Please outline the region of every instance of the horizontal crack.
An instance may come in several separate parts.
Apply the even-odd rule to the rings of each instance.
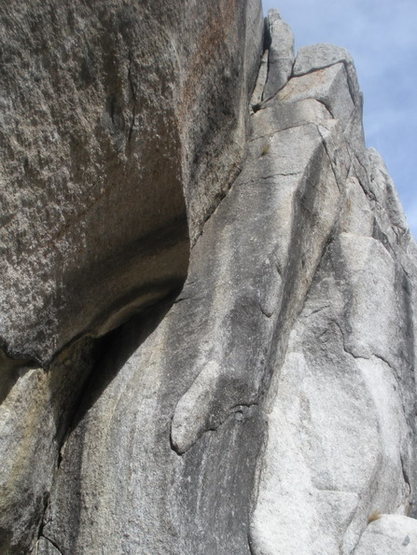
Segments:
[[[251,143],[263,138],[269,138],[281,132],[286,131],[291,129],[295,129],[301,127],[313,125],[316,126],[315,122],[310,121],[307,121],[292,125],[274,130],[269,133],[262,135],[257,135],[252,138],[247,142]]]
[[[273,174],[265,176],[261,176],[261,179],[264,180],[271,179],[277,177],[281,177],[294,176],[301,175],[304,173],[301,171],[297,171],[299,172],[280,172]]]

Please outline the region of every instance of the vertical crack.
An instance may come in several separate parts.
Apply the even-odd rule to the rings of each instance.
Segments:
[[[130,50],[128,56],[129,60],[128,69],[128,75],[127,75],[132,101],[132,114],[129,128],[128,137],[128,143],[130,143],[132,136],[134,128],[136,117],[136,106],[137,98],[136,91],[133,80],[132,75],[132,70],[133,58]]]

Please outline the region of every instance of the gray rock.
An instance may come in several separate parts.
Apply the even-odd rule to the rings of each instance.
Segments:
[[[284,88],[279,93],[279,100],[282,102],[293,102],[309,98],[315,99],[323,104],[329,112],[331,117],[347,123],[351,119],[355,109],[355,99],[351,97],[347,83],[347,75],[343,64],[339,63],[299,77],[292,78]]]
[[[68,5],[55,2],[52,7],[32,1],[17,10],[2,9],[1,47],[2,51],[1,76],[3,169],[2,206],[0,293],[2,312],[0,322],[0,343],[13,358],[36,360],[41,365],[48,363],[59,350],[81,335],[100,336],[119,325],[133,312],[166,296],[183,282],[188,264],[189,235],[193,241],[237,173],[245,150],[248,96],[254,87],[260,53],[261,9],[258,1],[254,0],[233,7],[221,0],[199,7],[184,0],[174,6],[163,0],[149,4],[107,0],[92,10],[81,1]]]
[[[411,353],[405,354],[406,297],[396,305],[396,292],[390,286],[395,280],[395,266],[390,256],[379,242],[369,237],[343,233],[327,249],[296,325],[292,331],[285,359],[268,400],[268,440],[260,474],[258,499],[253,522],[253,533],[261,553],[350,553],[357,543],[370,514],[377,509],[391,512],[408,510],[412,497],[408,474],[414,463],[415,439],[410,440],[410,425],[415,402],[405,383],[413,378],[405,375],[403,365],[411,363]]]
[[[265,43],[268,54],[268,70],[263,95],[263,100],[269,99],[277,93],[287,82],[291,75],[295,57],[294,52],[294,37],[291,28],[281,18],[278,10],[269,10],[266,20],[265,39]]]
[[[204,231],[191,250],[189,272],[183,291],[160,325],[137,348],[134,355],[125,362],[94,404],[87,401],[80,420],[64,446],[62,463],[45,521],[44,534],[66,552],[97,552],[105,547],[113,553],[129,549],[149,553],[243,553],[248,552],[249,508],[253,479],[264,430],[259,408],[277,350],[284,350],[295,314],[300,310],[325,244],[339,212],[340,192],[325,145],[339,141],[338,125],[318,101],[303,100],[296,104],[269,106],[252,115],[253,132],[248,147],[248,158],[235,184],[204,227]],[[135,422],[141,422],[138,439],[129,439],[136,428]],[[105,370],[113,374],[114,361],[108,360]],[[107,521],[108,510],[112,516],[111,527]],[[341,169],[341,177],[348,171]]]
[[[40,525],[58,460],[61,443],[90,373],[97,350],[90,340],[120,326],[126,319],[178,291],[186,277],[190,247],[239,170],[245,151],[248,117],[248,102],[254,86],[261,52],[263,18],[258,0],[233,5],[221,0],[198,6],[186,0],[173,4],[162,0],[149,4],[106,0],[93,8],[82,2],[44,4],[31,1],[13,9],[1,7],[1,139],[3,147],[1,199],[0,332],[1,357],[0,376],[0,450],[0,551],[27,552]]]
[[[349,52],[345,49],[331,44],[324,43],[321,43],[310,46],[303,47],[298,51],[293,70],[293,76],[299,76],[340,63],[343,63],[349,65],[353,65],[353,60]]]
[[[248,553],[248,508],[252,492],[255,464],[263,436],[263,425],[259,410],[261,395],[270,370],[271,345],[282,321],[288,323],[303,299],[319,257],[323,239],[329,231],[337,212],[338,189],[318,130],[310,124],[271,134],[269,152],[262,154],[266,138],[257,136],[264,126],[254,133],[247,161],[237,181],[205,226],[204,232],[191,251],[189,274],[182,293],[156,330],[138,347],[93,405],[88,402],[78,425],[65,444],[62,464],[46,518],[44,533],[66,552],[97,552],[105,547],[112,553],[128,548],[144,553]],[[291,232],[293,220],[288,218],[288,210],[301,211],[301,198],[310,197],[311,212],[303,223],[301,243]],[[327,182],[328,194],[315,196],[321,178]],[[288,163],[295,153],[300,167],[288,172]],[[289,273],[305,277],[284,286]],[[136,428],[135,421],[141,421],[138,439],[129,439]],[[84,502],[79,506],[75,482],[80,485]],[[310,163],[315,170],[303,177],[302,170]],[[254,129],[262,118],[262,111],[253,116]],[[109,360],[106,372],[114,372],[113,362]],[[126,457],[125,448],[128,444],[134,450]],[[110,500],[111,508],[100,503],[104,499]],[[112,526],[107,521],[108,509],[112,516]],[[147,531],[142,535],[136,532],[137,528]]]
[[[254,91],[251,100],[251,107],[255,110],[259,107],[263,99],[263,95],[266,81],[268,73],[268,57],[269,53],[268,50],[265,50],[262,56],[259,68],[258,75]]]
[[[409,554],[415,555],[417,552],[417,520],[400,515],[386,514],[381,514],[367,526],[355,551],[355,555],[376,555],[387,554],[394,555]]]
[[[2,8],[1,31],[2,55],[0,96],[3,100],[1,135],[3,151],[3,180],[9,184],[0,188],[3,224],[1,231],[1,304],[0,339],[8,353],[15,358],[32,359],[44,366],[63,347],[81,334],[100,335],[124,320],[128,311],[159,298],[170,290],[175,282],[180,283],[186,271],[188,245],[181,175],[181,145],[173,89],[162,84],[179,69],[174,47],[160,22],[138,5],[122,6],[118,1],[108,0],[93,11],[80,1],[68,6],[57,3],[52,7],[28,1],[21,9]],[[159,66],[148,72],[150,52],[160,60]]]
[[[339,164],[334,166],[338,183],[342,183],[342,209],[329,239],[302,310],[293,326],[284,357],[278,359],[265,403],[268,428],[266,445],[258,465],[257,498],[251,524],[253,551],[260,554],[315,554],[352,553],[374,511],[415,514],[415,459],[416,455],[415,400],[414,310],[416,279],[414,254],[416,245],[409,235],[393,185],[376,151],[367,151],[358,139],[362,135],[356,123],[338,134],[339,144],[328,140],[327,147],[330,158]],[[327,46],[312,48],[300,53],[294,69],[295,75],[276,98],[285,104],[317,97],[331,116],[341,121],[354,121],[361,104],[359,95],[351,94],[354,80],[346,69],[347,56]],[[365,547],[363,553],[396,553],[377,542],[375,552]],[[340,176],[340,168],[347,168],[349,177]]]
[[[37,541],[36,548],[38,552],[43,553],[46,555],[58,555],[61,553],[50,541],[43,537],[39,537],[41,538]]]
[[[415,368],[416,364],[417,246],[410,235],[393,184],[378,153],[365,149],[361,119],[362,101],[351,57],[342,49],[321,44],[300,50],[293,71],[292,35],[277,13],[269,14],[268,72],[261,54],[262,20],[259,2],[168,3],[136,4],[107,1],[96,10],[58,5],[51,19],[45,6],[36,11],[38,20],[57,32],[36,33],[34,5],[31,1],[4,18],[6,53],[18,71],[5,71],[4,87],[18,91],[2,113],[4,130],[18,122],[19,134],[5,160],[6,171],[17,178],[3,193],[6,208],[18,214],[6,224],[5,253],[3,289],[0,433],[0,550],[6,552],[85,554],[103,553],[265,555],[379,553],[414,549],[416,515],[417,455]],[[84,211],[99,175],[104,196],[92,212]],[[78,138],[70,167],[63,163],[74,131]],[[34,169],[17,189],[24,170],[23,151]],[[31,119],[24,120],[22,107],[13,99],[27,99]],[[58,190],[53,175],[64,168],[67,174]],[[105,103],[114,86],[116,102]],[[43,209],[39,190],[49,197]],[[30,292],[30,303],[18,292]],[[377,513],[390,513],[371,523]]]
[[[350,54],[346,49],[334,45],[323,43],[305,47],[299,50],[294,64],[293,71],[293,76],[300,76],[341,63],[344,65],[347,75],[349,92],[355,104],[362,104],[362,96],[358,82],[353,60]]]
[[[0,406],[0,553],[24,553],[33,542],[34,536],[41,524],[53,479],[59,459],[59,451],[73,412],[94,360],[91,340],[79,340],[70,348],[60,354],[47,372],[39,367],[22,366],[15,368],[15,381]]]

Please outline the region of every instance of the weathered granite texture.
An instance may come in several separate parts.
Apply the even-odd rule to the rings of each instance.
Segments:
[[[252,91],[257,70],[261,37],[261,14],[258,2],[234,2],[219,0],[202,4],[183,0],[174,4],[163,0],[140,2],[109,0],[88,3],[32,0],[0,6],[0,72],[2,179],[7,186],[2,187],[0,295],[1,303],[0,342],[13,358],[30,359],[45,365],[63,347],[79,335],[101,335],[118,325],[135,309],[163,297],[185,278],[188,259],[188,230],[193,241],[239,168],[245,147],[248,92]]]
[[[10,548],[20,553],[31,545],[48,496],[62,438],[95,356],[93,338],[108,333],[134,314],[179,291],[187,272],[190,246],[238,172],[244,155],[249,116],[247,105],[255,83],[262,46],[262,11],[258,1],[233,2],[222,0],[200,3],[184,0],[174,3],[162,0],[137,2],[120,0],[62,2],[31,0],[0,5],[0,143],[2,147],[0,201],[0,297],[1,301],[0,330],[0,401],[5,399],[0,408],[0,552]]]
[[[5,310],[4,400],[0,407],[0,455],[5,462],[0,472],[0,547],[5,553],[80,554],[103,553],[309,555],[415,552],[416,535],[417,448],[415,375],[417,251],[383,161],[374,150],[365,148],[362,126],[362,99],[352,61],[347,51],[326,44],[303,48],[294,59],[292,33],[276,12],[270,13],[263,36],[258,1],[198,3],[184,0],[174,9],[168,2],[107,2],[107,10],[57,5],[47,9],[32,1],[11,12],[30,36],[36,37],[35,10],[48,22],[68,17],[64,38],[76,29],[87,33],[95,70],[90,92],[66,84],[56,108],[57,148],[67,148],[66,115],[82,96],[86,112],[75,113],[77,130],[103,107],[102,92],[120,78],[130,102],[113,109],[113,124],[131,115],[130,147],[113,131],[114,146],[105,159],[95,158],[104,146],[100,124],[84,128],[84,165],[79,171],[79,190],[111,167],[118,196],[76,227],[64,227],[70,263],[85,280],[60,296],[51,285],[72,278],[67,265],[49,266],[36,241],[38,225],[27,231],[29,250],[16,270],[34,278],[22,285],[52,303],[56,324],[49,326],[47,336],[35,336],[42,306],[23,302],[18,294],[19,280],[4,281],[5,298],[15,299]],[[57,184],[51,180],[48,203],[36,209],[43,223],[50,201],[58,219],[67,219],[66,207],[81,211],[79,196],[57,202]],[[38,180],[21,179],[28,192],[21,196],[12,187],[3,193],[14,202],[37,197]],[[81,42],[76,36],[59,67],[69,80]],[[110,65],[99,65],[107,56],[108,42],[93,39],[112,32],[121,13],[128,14],[116,30]],[[68,166],[51,146],[44,169]],[[134,51],[123,75],[124,42]],[[28,60],[37,60],[36,47],[20,47]],[[30,201],[20,209],[29,222],[35,206]],[[100,272],[91,275],[92,251],[98,255]],[[53,71],[53,52],[48,57],[41,71]],[[19,236],[5,235],[11,253]],[[11,52],[18,57],[19,45],[9,40]],[[53,243],[59,245],[53,227],[47,226]],[[45,274],[30,266],[35,259]],[[10,117],[24,117],[14,107]]]
[[[376,555],[387,554],[398,555],[402,554],[407,555],[414,555],[417,551],[417,520],[400,515],[394,515],[381,515],[370,523],[362,536],[359,544],[355,552],[358,555]]]

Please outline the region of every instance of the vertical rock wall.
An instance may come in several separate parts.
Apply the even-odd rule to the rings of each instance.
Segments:
[[[135,2],[116,0],[65,3],[29,1],[0,6],[1,80],[1,111],[0,138],[3,149],[1,197],[0,334],[0,402],[0,550],[20,553],[28,550],[36,538],[59,457],[59,450],[84,387],[95,387],[86,381],[107,339],[96,341],[132,316],[179,292],[188,269],[189,247],[237,173],[245,152],[248,98],[255,82],[262,43],[262,14],[259,2],[214,1],[200,6],[193,2]]]
[[[379,553],[402,546],[412,549],[416,534],[415,316],[417,275],[415,243],[409,233],[393,185],[378,153],[365,147],[362,126],[362,100],[352,60],[346,50],[325,44],[304,48],[294,55],[292,32],[274,11],[265,24],[263,56],[260,5],[256,2],[219,2],[201,5],[184,1],[175,9],[168,3],[111,3],[108,10],[89,12],[91,37],[119,25],[110,66],[91,65],[105,82],[94,93],[113,85],[112,70],[121,75],[121,90],[133,98],[128,138],[133,146],[110,152],[105,162],[111,165],[122,156],[126,174],[117,174],[115,184],[122,199],[129,183],[135,184],[140,206],[130,214],[130,201],[112,203],[121,224],[109,225],[103,234],[93,221],[85,227],[85,238],[95,236],[112,255],[96,250],[98,259],[117,260],[112,277],[128,299],[115,308],[112,283],[106,270],[91,277],[81,258],[70,263],[87,274],[76,303],[88,295],[103,325],[93,326],[88,304],[76,315],[80,324],[72,328],[71,302],[65,319],[56,304],[57,328],[47,327],[53,345],[35,342],[18,327],[10,329],[8,355],[18,354],[27,364],[4,356],[4,400],[0,408],[0,453],[3,458],[1,539],[4,552],[63,553],[294,554]],[[118,49],[124,40],[133,51],[124,76]],[[138,237],[133,244],[111,242],[124,226]],[[94,148],[87,146],[86,169],[108,171],[102,161],[96,166]],[[75,23],[73,10],[57,6],[51,11]],[[125,122],[123,108],[110,107],[110,121]],[[49,371],[29,368],[34,358],[43,363],[53,357]],[[90,111],[101,104],[90,93],[84,97]],[[34,346],[24,352],[11,347],[23,339]],[[155,232],[153,210],[161,217],[163,232]],[[96,46],[90,56],[102,59],[107,47]],[[91,128],[84,136],[97,144],[101,136]],[[22,21],[32,22],[32,11],[21,8]],[[187,215],[190,242],[179,223]],[[67,135],[59,126],[58,145],[66,144]],[[76,19],[79,28],[88,15],[81,10]],[[18,298],[11,280],[5,292]],[[112,330],[100,341],[90,338]],[[88,116],[78,113],[77,126]],[[26,57],[37,59],[31,46]],[[55,270],[67,276],[66,265]],[[160,286],[169,274],[170,286]],[[19,438],[11,451],[13,434]],[[31,181],[22,182],[31,192]]]

